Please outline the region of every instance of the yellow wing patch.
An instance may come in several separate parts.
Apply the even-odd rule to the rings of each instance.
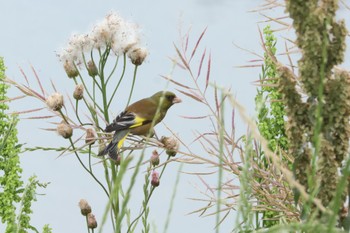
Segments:
[[[132,128],[138,127],[143,125],[143,123],[147,120],[144,118],[140,118],[142,117],[135,116],[134,123],[132,126],[129,127]]]

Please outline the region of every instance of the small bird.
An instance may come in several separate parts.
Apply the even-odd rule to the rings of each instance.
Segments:
[[[167,91],[160,91],[151,96],[147,98],[142,99],[130,105],[114,119],[112,123],[106,126],[104,132],[111,132],[115,131],[112,141],[101,151],[99,152],[98,156],[102,156],[108,154],[111,159],[116,160],[118,156],[118,152],[129,133],[136,135],[141,135],[151,137],[154,135],[154,131],[153,127],[157,124],[162,121],[166,114],[168,110],[173,104],[180,103],[181,99],[177,97],[174,93]]]

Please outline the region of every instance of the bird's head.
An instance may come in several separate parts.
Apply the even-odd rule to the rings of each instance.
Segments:
[[[156,93],[155,93],[151,98],[161,105],[161,108],[165,110],[168,110],[173,104],[180,103],[182,100],[176,96],[173,92],[167,91],[161,91]]]

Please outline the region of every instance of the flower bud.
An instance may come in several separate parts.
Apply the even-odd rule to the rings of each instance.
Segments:
[[[91,213],[90,212],[87,216],[88,220],[87,221],[88,228],[93,229],[97,228],[97,222],[95,216]]]
[[[160,161],[158,152],[156,151],[158,150],[154,150],[152,153],[152,155],[150,159],[151,164],[154,166],[155,166],[159,165]]]
[[[69,78],[74,78],[78,76],[79,74],[79,72],[73,62],[69,62],[66,60],[64,64],[64,69],[66,73]]]
[[[58,111],[59,110],[63,107],[64,103],[63,96],[62,94],[56,92],[51,95],[46,99],[46,103],[49,108],[54,111]]]
[[[162,144],[163,143],[166,150],[166,154],[167,154],[172,157],[176,155],[179,148],[179,141],[174,137],[167,137],[163,136],[161,139]]]
[[[95,133],[94,129],[90,128],[89,127],[86,131],[85,143],[91,145],[95,143],[96,139]]]
[[[117,159],[115,160],[115,164],[119,166],[121,163],[121,156],[119,155],[117,155]]]
[[[64,138],[67,139],[71,137],[73,133],[73,130],[71,126],[69,125],[64,121],[62,121],[57,127],[57,131],[59,135],[60,135]]]
[[[79,207],[81,211],[81,214],[85,216],[87,216],[90,212],[91,214],[91,207],[85,199],[81,199],[79,202]]]
[[[87,67],[87,68],[89,76],[94,77],[97,75],[98,75],[98,70],[95,64],[91,59],[89,62],[88,60]]]
[[[148,54],[148,52],[145,48],[141,48],[137,47],[132,49],[128,52],[128,56],[133,64],[139,66],[137,65],[141,65]]]
[[[78,86],[77,84],[73,93],[73,95],[74,99],[79,100],[81,100],[83,98],[84,88],[83,84],[78,84]]]
[[[153,171],[151,177],[152,175],[151,180],[151,185],[154,187],[158,187],[160,183],[159,177],[159,173],[157,171]]]

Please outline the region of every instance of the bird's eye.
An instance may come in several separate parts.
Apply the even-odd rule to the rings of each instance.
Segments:
[[[166,98],[168,101],[173,101],[174,97],[175,96],[169,95],[167,95]]]

